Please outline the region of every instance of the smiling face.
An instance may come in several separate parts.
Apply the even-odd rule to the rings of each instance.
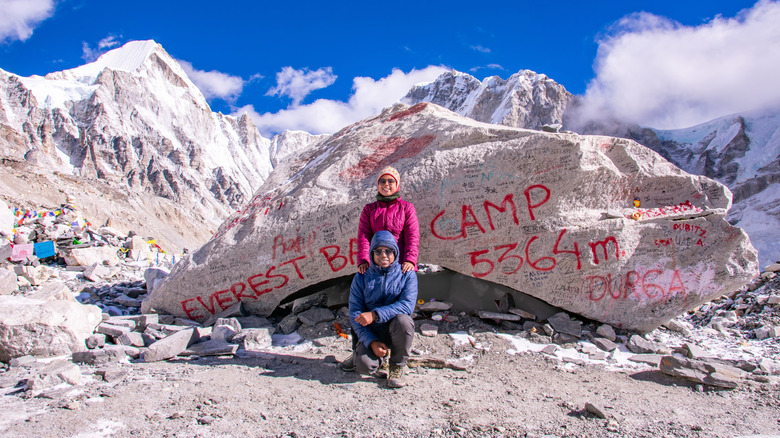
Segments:
[[[372,252],[373,256],[373,260],[375,264],[382,268],[386,268],[390,266],[395,260],[395,255],[392,249],[382,246],[377,246]]]
[[[397,181],[391,176],[387,174],[381,176],[378,180],[377,185],[378,192],[383,196],[389,196],[393,194],[397,191]]]

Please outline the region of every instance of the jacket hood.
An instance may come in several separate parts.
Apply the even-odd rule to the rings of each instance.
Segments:
[[[375,248],[382,246],[389,248],[394,252],[395,258],[393,262],[394,264],[398,263],[399,249],[396,240],[392,234],[389,231],[383,230],[374,234],[371,241],[369,257],[371,265],[375,265],[372,254]]]

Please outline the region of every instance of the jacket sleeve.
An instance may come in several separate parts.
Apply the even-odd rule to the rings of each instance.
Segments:
[[[418,290],[417,272],[411,271],[403,275],[404,283],[403,288],[398,300],[390,304],[376,308],[375,310],[379,318],[378,322],[383,323],[389,321],[399,314],[404,314],[411,315],[413,311],[417,300]]]
[[[405,210],[405,220],[404,227],[405,241],[404,256],[403,260],[411,262],[415,264],[415,272],[417,269],[417,264],[418,260],[420,235],[418,219],[414,205],[410,202],[407,202],[407,207]]]
[[[354,277],[350,287],[349,304],[349,312],[350,322],[353,332],[353,336],[357,336],[359,341],[369,349],[371,342],[378,339],[371,330],[359,324],[355,320],[360,313],[371,310],[366,307],[364,291],[364,275],[359,273]]]
[[[374,233],[371,224],[369,203],[363,209],[360,216],[358,228],[357,245],[358,255],[357,264],[359,265],[363,263],[370,263],[369,260],[370,241]]]

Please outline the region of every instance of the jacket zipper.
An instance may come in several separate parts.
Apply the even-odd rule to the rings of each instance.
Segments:
[[[382,275],[383,279],[382,284],[382,296],[385,297],[387,296],[386,289],[386,285],[387,271],[383,271]]]

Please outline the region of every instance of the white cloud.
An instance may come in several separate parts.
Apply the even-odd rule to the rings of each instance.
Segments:
[[[237,116],[245,112],[249,114],[262,134],[267,137],[288,130],[301,130],[314,134],[333,133],[350,124],[379,113],[382,109],[399,101],[415,84],[432,81],[448,70],[438,66],[430,66],[421,70],[415,70],[407,73],[395,68],[391,74],[378,80],[367,77],[358,77],[353,79],[353,93],[347,102],[321,99],[309,104],[292,107],[275,113],[258,114],[251,105],[236,109],[233,114]]]
[[[276,74],[277,85],[269,90],[267,95],[289,96],[293,101],[293,106],[298,106],[307,95],[313,91],[327,87],[334,83],[337,77],[332,72],[332,67],[327,67],[312,71],[305,69],[298,70],[288,66],[283,68],[281,72]]]
[[[118,45],[119,41],[117,39],[118,37],[114,35],[110,35],[105,38],[99,41],[98,44],[98,49],[101,50],[105,50],[110,49]]]
[[[89,63],[96,60],[102,53],[99,49],[92,49],[87,42],[83,41],[82,44],[82,59]]]
[[[506,69],[502,66],[499,64],[492,63],[484,66],[478,66],[470,68],[469,71],[473,73],[477,73],[480,70],[485,69],[500,70],[505,71]]]
[[[53,14],[55,8],[55,4],[54,0],[0,0],[0,39],[0,43],[10,42],[16,40],[25,41],[31,36],[35,27]]]
[[[95,61],[98,57],[120,44],[118,38],[122,38],[114,35],[109,35],[98,42],[96,49],[91,48],[87,42],[82,42],[82,59],[89,63]]]
[[[195,69],[188,61],[177,60],[192,81],[204,95],[208,100],[216,98],[224,100],[228,102],[234,102],[242,92],[245,82],[241,77],[231,75],[217,71],[204,71]],[[250,80],[258,78],[254,74]]]
[[[601,116],[612,117],[658,128],[677,128],[690,126],[732,113],[754,109],[780,102],[780,17],[780,2],[763,0],[732,18],[717,17],[700,26],[690,27],[647,13],[632,14],[617,22],[610,35],[599,41],[599,50],[595,65],[596,76],[586,89],[584,109],[586,117],[597,118]]]
[[[488,48],[480,45],[472,45],[471,48],[473,50],[484,53],[490,53],[491,51],[492,50]]]

